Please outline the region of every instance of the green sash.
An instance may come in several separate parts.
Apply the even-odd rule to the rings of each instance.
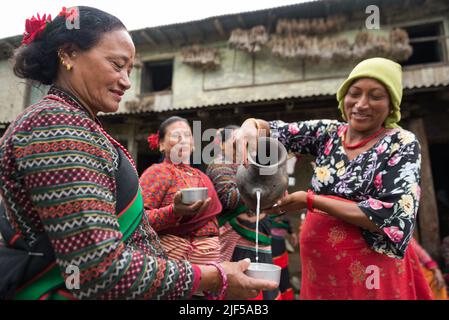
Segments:
[[[289,224],[285,222],[279,222],[273,219],[272,222],[272,228],[286,229],[287,231],[290,227]]]
[[[46,271],[31,283],[20,289],[16,294],[14,298],[16,300],[36,300],[41,298],[47,293],[51,293],[52,290],[57,288],[64,287],[65,283],[64,279],[61,274],[61,270],[57,264],[54,264],[53,267]],[[123,235],[121,242],[125,242],[134,232],[142,219],[144,208],[143,201],[140,188],[130,205],[118,214],[119,228]],[[67,300],[68,298],[61,294],[57,293],[53,293],[46,298],[48,299],[63,300]]]
[[[230,224],[236,232],[244,238],[253,242],[256,242],[256,231],[246,227],[238,222],[237,218],[235,218],[230,221]],[[266,245],[271,245],[271,237],[264,235],[259,232],[258,239],[259,244]]]
[[[236,208],[233,212],[229,213],[230,214],[222,215],[218,216],[218,221],[219,227],[223,226],[225,224],[229,221],[235,218],[242,213],[246,212],[248,210],[246,206],[244,205],[240,205],[240,206]]]

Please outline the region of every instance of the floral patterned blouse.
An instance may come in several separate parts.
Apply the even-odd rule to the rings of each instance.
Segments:
[[[369,231],[362,228],[362,235],[369,246],[377,252],[396,258],[403,258],[408,244],[413,234],[420,195],[420,166],[421,162],[420,145],[414,134],[403,129],[391,129],[370,149],[349,160],[342,145],[342,137],[347,123],[332,120],[315,120],[288,124],[281,121],[270,121],[271,133],[291,152],[316,155],[316,166],[312,177],[311,188],[316,194],[337,196],[357,202],[359,207],[371,221],[375,223],[383,233]]]

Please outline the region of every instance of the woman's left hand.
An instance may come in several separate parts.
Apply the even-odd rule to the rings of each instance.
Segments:
[[[307,203],[306,199],[307,193],[303,191],[298,191],[291,194],[287,194],[281,199],[270,209],[264,211],[271,214],[278,214],[286,212],[291,212],[298,211],[307,207]]]
[[[433,283],[431,284],[435,284],[436,288],[441,290],[441,289],[445,287],[445,282],[444,277],[442,273],[439,268],[436,268],[431,271],[434,273],[434,278],[432,281]]]

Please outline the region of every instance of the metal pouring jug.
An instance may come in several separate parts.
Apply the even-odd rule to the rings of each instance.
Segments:
[[[269,137],[259,137],[256,157],[248,156],[248,166],[240,165],[237,171],[236,180],[242,199],[247,207],[252,210],[256,209],[257,200],[255,192],[260,191],[261,195],[260,200],[260,209],[267,209],[272,207],[284,194],[288,187],[287,158],[287,151],[283,145],[277,139]]]

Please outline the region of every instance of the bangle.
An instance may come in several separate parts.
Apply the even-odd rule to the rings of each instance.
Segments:
[[[222,287],[221,290],[218,295],[215,295],[210,292],[205,292],[205,295],[207,299],[212,300],[224,300],[227,291],[228,285],[227,277],[222,266],[218,263],[214,262],[210,264],[207,264],[216,267],[218,271],[221,278],[222,283]]]
[[[312,212],[314,208],[313,207],[313,203],[314,197],[315,195],[313,191],[309,189],[307,192],[306,200],[307,202],[307,209]]]

